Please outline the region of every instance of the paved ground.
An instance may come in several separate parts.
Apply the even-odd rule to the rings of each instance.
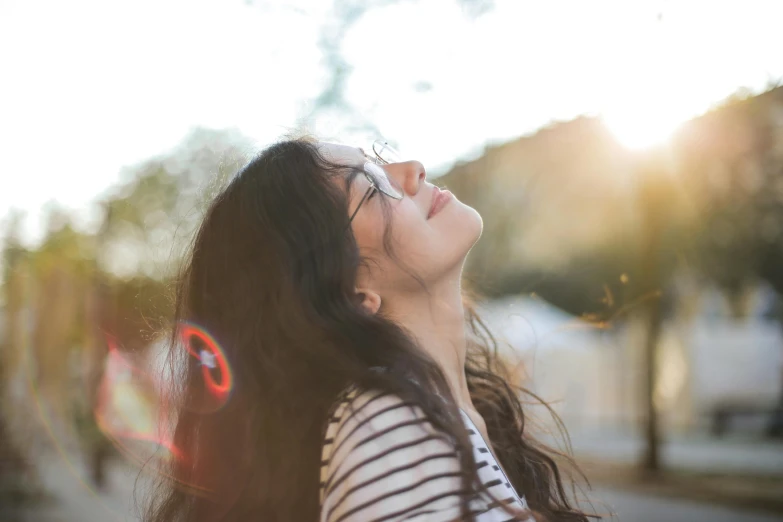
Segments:
[[[767,522],[783,521],[783,517],[772,515],[708,505],[684,500],[645,495],[612,489],[598,488],[592,496],[596,511],[606,513],[611,511],[615,515],[607,520],[617,520],[623,522]]]
[[[95,492],[89,485],[80,464],[70,467],[60,456],[52,455],[42,462],[44,484],[54,496],[56,500],[34,511],[27,518],[25,522],[132,522],[139,519],[133,507],[133,491],[137,472],[131,468],[123,465],[113,465],[109,472],[109,489],[105,492]],[[683,500],[630,492],[614,488],[600,487],[590,494],[596,511],[604,513],[615,513],[609,520],[627,522],[766,522],[783,521],[783,517],[763,514],[745,510],[726,508]],[[144,480],[139,487],[144,488]]]
[[[678,437],[672,436],[662,446],[661,455],[665,467],[671,469],[764,475],[774,475],[783,476],[783,444],[779,441],[759,440],[737,437],[729,437],[718,439],[705,436]],[[618,432],[601,432],[571,431],[571,437],[574,453],[592,459],[624,463],[637,463],[643,450],[643,443],[635,434]]]
[[[25,522],[132,522],[140,519],[134,506],[134,487],[139,473],[131,467],[122,464],[109,466],[107,476],[107,487],[102,491],[96,490],[91,484],[81,463],[74,457],[67,461],[59,455],[51,455],[40,461],[42,471],[41,478],[45,489],[52,494],[54,498],[29,514]],[[143,491],[144,483],[142,478],[139,491]]]

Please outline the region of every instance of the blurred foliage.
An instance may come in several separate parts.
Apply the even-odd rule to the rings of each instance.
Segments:
[[[4,226],[2,290],[4,334],[0,338],[0,482],[4,476],[16,477],[30,467],[25,464],[37,437],[50,431],[55,437],[66,439],[68,432],[78,434],[89,462],[106,453],[106,440],[97,429],[92,415],[97,399],[97,389],[103,373],[109,338],[115,339],[121,351],[142,353],[173,313],[168,288],[183,253],[213,195],[246,161],[253,147],[250,141],[236,132],[196,129],[174,150],[124,170],[122,183],[97,203],[103,211],[103,219],[95,232],[77,231],[72,225],[72,216],[54,204],[45,209],[47,228],[42,242],[34,248],[25,247],[20,237],[24,216],[18,212],[7,216]],[[21,413],[36,409],[36,402],[43,404],[50,417],[39,420]],[[36,422],[48,423],[47,430],[40,429]]]
[[[655,293],[663,293],[665,307],[673,306],[665,297],[674,274],[685,270],[704,283],[712,282],[727,293],[736,315],[742,315],[742,303],[747,290],[761,279],[783,294],[783,87],[776,87],[759,95],[738,94],[704,115],[685,124],[668,145],[642,153],[622,148],[598,119],[584,117],[565,123],[556,123],[532,135],[495,147],[488,147],[479,159],[458,165],[438,180],[483,215],[484,235],[469,258],[467,272],[475,284],[490,296],[531,291],[572,313],[607,321]],[[641,283],[638,276],[644,250],[645,230],[652,216],[662,228],[656,251],[660,278],[653,282]]]
[[[737,96],[725,102],[719,109],[686,124],[677,137],[676,146],[682,172],[693,193],[701,194],[698,211],[700,219],[695,223],[696,246],[702,271],[733,295],[740,296],[745,285],[757,277],[765,280],[779,293],[783,293],[783,88],[779,87],[757,96]]]
[[[422,0],[334,0],[332,4],[333,15],[321,29],[318,44],[322,54],[327,76],[321,89],[312,102],[304,107],[298,118],[297,128],[306,128],[310,122],[331,115],[338,115],[347,121],[345,132],[361,131],[378,137],[383,135],[365,111],[357,108],[346,94],[347,83],[352,71],[352,66],[343,55],[343,42],[350,29],[358,23],[364,15],[371,11],[402,3],[416,3]],[[454,0],[466,16],[473,19],[478,18],[494,8],[494,0]],[[260,0],[247,0],[251,3],[268,8],[269,4]],[[379,73],[383,73],[384,57],[378,55]]]
[[[98,234],[100,245],[98,260],[105,271],[127,277],[142,275],[155,279],[164,279],[171,276],[192,235],[207,204],[229,177],[241,167],[252,152],[253,145],[249,140],[235,131],[219,131],[197,129],[178,147],[166,154],[149,160],[125,170],[122,175],[127,181],[100,202],[104,212],[104,221]]]

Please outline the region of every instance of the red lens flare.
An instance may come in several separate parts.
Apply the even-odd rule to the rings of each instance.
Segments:
[[[228,400],[233,384],[233,377],[228,363],[222,350],[216,341],[204,330],[192,324],[182,324],[180,328],[180,335],[186,348],[191,356],[198,360],[201,365],[203,378],[208,391],[219,401],[221,406]],[[202,342],[203,347],[197,351],[192,342],[194,338]],[[213,371],[217,371],[219,376],[219,382],[213,376]]]

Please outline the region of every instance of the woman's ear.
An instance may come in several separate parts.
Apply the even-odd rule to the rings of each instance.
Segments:
[[[362,306],[365,307],[373,316],[377,313],[381,305],[381,299],[380,295],[369,289],[365,288],[356,288],[356,294]]]

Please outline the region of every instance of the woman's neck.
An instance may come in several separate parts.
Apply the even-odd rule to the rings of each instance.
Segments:
[[[465,314],[460,286],[458,282],[433,289],[431,296],[427,295],[387,301],[384,312],[393,320],[399,323],[413,335],[421,348],[427,352],[442,368],[457,405],[466,410],[475,410],[470,398],[465,371],[465,362],[467,342]],[[394,306],[401,302],[403,306]]]

